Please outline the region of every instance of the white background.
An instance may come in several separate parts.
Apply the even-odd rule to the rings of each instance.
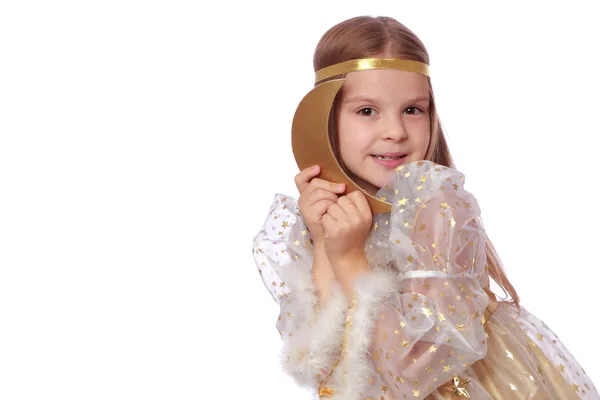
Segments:
[[[466,187],[479,198],[485,224],[526,307],[553,328],[595,382],[600,385],[598,336],[599,244],[598,173],[600,64],[597,50],[600,28],[590,2],[530,3],[501,1],[494,7],[477,2],[407,2],[397,0],[382,2],[191,2],[172,1],[2,2],[0,15],[0,399],[196,399],[213,398],[308,399],[308,395],[280,372],[277,355],[281,344],[275,325],[278,309],[260,279],[252,257],[251,241],[262,225],[275,192],[298,196],[292,178],[297,173],[290,146],[291,120],[298,102],[313,85],[312,54],[321,35],[331,26],[355,15],[389,15],[403,22],[423,40],[430,52],[432,77],[439,110],[458,168],[467,175]]]

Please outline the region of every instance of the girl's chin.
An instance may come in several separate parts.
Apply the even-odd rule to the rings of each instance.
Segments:
[[[394,181],[395,174],[388,177],[378,177],[371,179],[361,179],[362,182],[357,182],[361,187],[374,196],[379,190],[387,185],[393,184],[393,179]]]

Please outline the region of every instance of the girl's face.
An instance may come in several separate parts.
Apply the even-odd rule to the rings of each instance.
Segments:
[[[341,97],[337,112],[339,147],[344,164],[358,184],[369,193],[374,194],[382,187],[391,182],[395,175],[397,166],[426,158],[430,138],[429,89],[426,76],[417,73],[386,69],[380,69],[349,73],[342,89]]]

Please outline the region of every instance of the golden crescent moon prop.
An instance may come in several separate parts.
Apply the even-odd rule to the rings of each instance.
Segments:
[[[391,204],[368,193],[352,180],[343,170],[334,153],[330,142],[328,133],[329,119],[334,99],[345,82],[345,79],[336,79],[321,84],[312,89],[301,101],[295,113],[292,125],[292,146],[295,159],[300,170],[316,165],[320,165],[321,169],[320,177],[331,182],[346,184],[346,194],[359,190],[364,193],[374,214],[391,212],[392,206]]]

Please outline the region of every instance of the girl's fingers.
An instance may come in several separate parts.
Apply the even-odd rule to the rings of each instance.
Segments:
[[[334,227],[336,222],[333,217],[328,214],[324,214],[322,219],[322,223],[325,230],[325,232],[331,231],[333,227]]]
[[[335,221],[342,221],[346,219],[347,218],[347,214],[346,213],[339,204],[340,203],[335,203],[330,205],[327,211],[327,214],[332,217]]]
[[[337,203],[344,212],[349,215],[356,215],[356,216],[360,215],[360,212],[357,206],[353,200],[348,196],[343,196],[339,198]]]
[[[312,179],[320,173],[320,166],[317,165],[312,167],[303,170],[295,176],[295,183],[300,193],[304,192],[304,191],[309,184]]]
[[[318,178],[313,178],[310,183],[306,189],[308,193],[318,189],[323,189],[333,193],[337,193],[342,194],[345,190],[345,184],[338,184],[334,183]]]
[[[329,200],[334,203],[338,200],[338,196],[334,193],[331,192],[324,189],[319,188],[307,194],[305,194],[307,198],[306,201],[307,205],[310,206],[321,200]]]
[[[352,200],[353,204],[358,210],[361,215],[372,215],[372,211],[368,202],[364,194],[358,190],[357,190],[345,196]]]
[[[321,199],[312,205],[312,209],[318,216],[322,216],[327,213],[327,211],[332,204],[336,204],[335,203],[334,199],[333,201],[328,199]]]

